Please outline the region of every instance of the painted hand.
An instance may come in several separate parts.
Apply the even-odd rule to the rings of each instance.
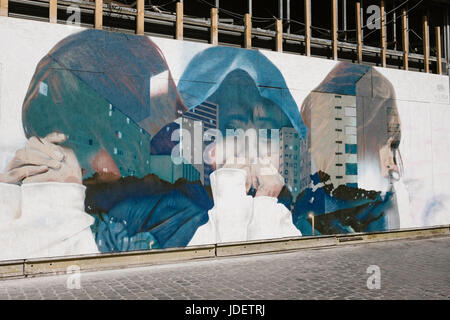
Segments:
[[[251,166],[252,175],[257,182],[254,186],[257,191],[254,197],[263,196],[274,197],[278,197],[284,185],[283,177],[278,173],[278,171],[272,163],[267,157],[263,159],[258,159],[257,163]]]
[[[75,155],[72,150],[58,145],[68,138],[63,134],[54,132],[42,139],[35,137],[30,138],[24,148],[17,151],[13,159],[8,166],[4,173],[0,174],[0,182],[13,183],[56,182],[77,183],[81,184],[82,180],[81,170]]]
[[[233,158],[231,159],[227,159],[227,161],[223,164],[222,168],[232,168],[245,170],[247,174],[246,183],[246,192],[248,192],[253,184],[254,187],[257,183],[256,178],[252,173],[251,167],[249,163],[249,160],[245,158]]]

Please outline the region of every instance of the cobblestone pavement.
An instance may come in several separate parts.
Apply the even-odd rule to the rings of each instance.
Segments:
[[[0,281],[0,299],[221,299],[383,299],[450,299],[450,237],[415,240],[406,240],[353,245],[323,249],[310,249],[292,252],[217,259],[106,271],[81,273],[81,289],[67,289],[68,275],[48,276],[33,278]],[[367,273],[367,268],[372,265],[379,266],[381,273],[380,289],[368,290],[367,281],[371,274]]]

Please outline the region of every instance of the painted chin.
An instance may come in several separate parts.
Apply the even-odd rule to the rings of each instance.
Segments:
[[[110,155],[105,149],[102,149],[94,155],[91,160],[90,163],[94,171],[100,174],[108,174],[113,175],[120,176],[120,172],[117,166],[114,161]]]
[[[397,182],[400,180],[400,174],[398,172],[394,171],[390,171],[389,174],[389,179],[392,183]]]
[[[400,175],[398,171],[396,168],[392,169],[391,168],[383,167],[381,174],[385,181],[386,180],[390,184],[397,182],[400,180]]]

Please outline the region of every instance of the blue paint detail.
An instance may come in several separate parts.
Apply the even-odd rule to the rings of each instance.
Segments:
[[[358,153],[357,148],[358,150],[357,145],[358,144],[345,144],[345,153],[350,154],[356,154]]]
[[[366,73],[370,71],[370,66],[349,63],[347,62],[341,62],[338,67],[333,70],[315,90],[315,91],[320,92],[341,94],[346,95],[356,95],[356,84]]]
[[[294,223],[304,236],[312,235],[312,225],[308,215],[312,213],[315,217],[316,230],[313,234],[317,235],[321,233],[317,229],[323,229],[327,231],[326,234],[333,234],[358,232],[382,231],[387,229],[387,216],[384,212],[393,206],[393,194],[389,192],[382,198],[380,194],[374,199],[363,198],[359,199],[345,200],[330,196],[321,186],[314,191],[310,188],[306,189],[300,198],[296,202],[292,214]],[[315,175],[311,175],[313,182]],[[320,221],[325,224],[319,226]]]
[[[92,227],[99,252],[116,252],[142,250],[155,249],[161,248],[158,241],[151,232],[140,232],[130,236],[126,227],[126,221],[116,221],[107,215],[103,215],[101,218],[96,215],[96,221]]]
[[[346,163],[345,165],[345,169],[346,175],[357,175],[358,173],[358,165],[355,163]]]
[[[171,138],[174,131],[180,128],[179,124],[172,122],[164,127],[155,135],[151,141],[151,155],[170,155],[173,149],[180,141],[172,141]]]
[[[208,221],[208,210],[212,208],[213,203],[203,187],[196,184],[185,184],[171,190],[164,185],[153,184],[153,188],[149,185],[144,185],[142,180],[135,183],[105,190],[92,199],[88,199],[89,203],[95,203],[110,212],[102,216],[103,220],[96,228],[96,241],[100,250],[105,252],[130,250],[130,242],[136,243],[140,239],[153,239],[159,248],[186,246],[192,238],[197,228]]]
[[[316,174],[310,175],[310,179],[311,178],[313,184],[315,185],[320,183],[321,182],[318,173],[314,173]]]

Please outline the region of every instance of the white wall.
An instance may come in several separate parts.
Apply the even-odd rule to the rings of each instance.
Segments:
[[[388,78],[394,87],[402,126],[402,139],[400,147],[404,166],[404,177],[397,185],[401,215],[401,227],[407,227],[450,223],[450,121],[449,78],[445,76],[381,68],[375,69]],[[84,28],[11,18],[0,17],[0,95],[0,171],[4,168],[14,150],[21,147],[25,140],[21,119],[22,104],[37,64],[59,41],[72,34],[84,30]],[[276,65],[282,74],[294,99],[300,107],[308,94],[321,83],[326,76],[336,65],[335,61],[261,50],[261,52]],[[192,57],[211,45],[152,37],[153,41],[162,49],[176,84]]]

